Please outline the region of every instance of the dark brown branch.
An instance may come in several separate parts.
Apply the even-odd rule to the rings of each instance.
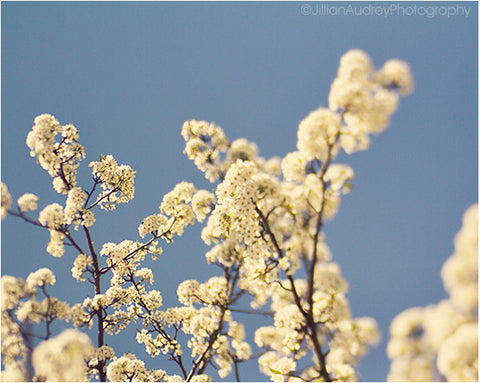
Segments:
[[[92,259],[93,260],[94,274],[95,294],[101,294],[101,274],[99,266],[98,257],[93,247],[93,241],[91,237],[90,233],[87,227],[83,226]],[[98,322],[98,333],[97,339],[98,347],[104,346],[104,314],[101,308],[96,311]],[[98,364],[98,368],[100,379],[104,383],[106,380],[105,361],[101,360]]]

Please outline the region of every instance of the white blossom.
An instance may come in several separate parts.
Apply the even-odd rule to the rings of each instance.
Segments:
[[[213,123],[205,121],[192,120],[184,122],[181,133],[186,142],[184,153],[186,153],[190,159],[194,160],[195,165],[202,171],[205,172],[205,177],[211,181],[218,179],[224,170],[222,166],[220,155],[227,151],[229,143],[221,128]]]
[[[92,169],[93,176],[100,181],[103,191],[97,198],[96,202],[102,209],[109,210],[115,209],[118,203],[126,203],[133,198],[135,189],[134,184],[135,173],[128,165],[118,165],[112,155],[103,156],[103,154],[97,162],[93,161],[89,165]]]
[[[55,276],[51,270],[47,268],[41,268],[36,271],[31,273],[30,273],[26,280],[26,287],[30,289],[34,289],[38,286],[41,287],[47,284],[54,285],[56,281]]]
[[[14,308],[18,303],[19,299],[24,295],[25,283],[22,279],[13,277],[13,276],[4,275],[1,279],[1,292],[2,290],[1,299],[1,304],[2,310],[9,310]]]
[[[28,211],[33,211],[37,209],[38,197],[33,194],[29,193],[25,193],[20,197],[18,198],[17,203],[19,208],[22,213],[24,213]]]
[[[448,381],[478,381],[478,323],[467,323],[458,328],[453,335],[448,338],[441,346],[438,353],[437,366],[440,372],[446,377]]]
[[[143,219],[142,223],[139,225],[138,230],[140,237],[144,238],[147,234],[156,232],[160,234],[166,232],[169,226],[169,219],[165,216],[161,214],[155,214],[147,217]]]
[[[304,156],[308,160],[318,159],[324,161],[329,155],[333,156],[336,152],[335,144],[340,130],[340,117],[328,109],[321,107],[312,112],[303,120],[299,123],[298,134],[297,148]]]
[[[444,264],[441,271],[441,276],[446,289],[449,293],[453,304],[459,311],[471,317],[475,316],[477,312],[478,302],[478,205],[475,204],[465,211],[462,221],[462,227],[455,237],[454,242],[454,253],[447,260]]]
[[[281,163],[281,167],[284,177],[286,181],[303,181],[305,177],[308,162],[303,152],[296,151],[287,154]]]
[[[40,212],[39,217],[39,222],[44,225],[51,229],[61,229],[63,225],[65,218],[62,206],[56,203],[54,203],[47,206]]]
[[[7,212],[10,208],[12,203],[12,198],[10,194],[6,185],[2,182],[1,185],[1,220],[5,219]]]
[[[403,61],[396,59],[391,59],[386,62],[377,75],[377,80],[384,85],[392,86],[398,90],[401,95],[406,95],[413,91],[413,80],[410,71],[409,65]]]
[[[72,223],[80,212],[83,210],[83,204],[86,198],[86,194],[80,187],[76,187],[71,189],[68,193],[68,195],[64,211],[65,217],[65,223],[68,224]]]
[[[86,381],[87,366],[86,361],[92,356],[94,349],[87,335],[72,329],[65,330],[56,337],[40,343],[35,349],[32,357],[36,378],[51,381]]]
[[[77,169],[81,160],[85,157],[84,148],[77,142],[78,138],[78,134],[75,128],[70,124],[63,126],[51,115],[47,114],[43,114],[35,118],[34,125],[28,135],[26,141],[27,145],[31,150],[30,155],[37,158],[38,162],[42,168],[48,171],[53,180],[54,189],[59,193],[67,194],[70,189],[76,185],[76,177]],[[60,134],[65,138],[58,142],[55,141],[57,134]]]
[[[72,276],[78,281],[84,281],[85,279],[83,276],[88,266],[92,264],[93,262],[91,258],[87,255],[82,253],[75,258],[74,265],[71,270]]]
[[[1,371],[1,382],[23,382],[28,381],[28,375],[26,370],[24,366],[20,363],[10,363],[5,366],[5,369]]]
[[[202,222],[206,217],[213,209],[215,201],[215,198],[213,194],[205,190],[199,190],[193,195],[192,200],[192,207],[196,217],[199,222]]]

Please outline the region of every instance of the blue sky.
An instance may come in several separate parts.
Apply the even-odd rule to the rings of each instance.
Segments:
[[[367,51],[378,68],[390,57],[408,61],[415,76],[415,92],[401,102],[388,130],[376,137],[368,151],[337,158],[355,169],[354,191],[344,197],[337,217],[325,226],[328,243],[351,288],[348,295],[354,316],[372,316],[378,321],[383,333],[382,343],[365,358],[359,370],[363,381],[384,381],[390,365],[385,355],[389,323],[396,314],[410,306],[433,304],[446,297],[438,272],[453,249],[453,236],[460,229],[462,212],[478,199],[478,11],[477,2],[323,3],[304,2],[262,3],[78,2],[74,3],[2,2],[2,33],[1,176],[15,199],[27,191],[40,196],[40,207],[65,199],[52,190],[50,177],[30,157],[24,141],[36,115],[50,112],[63,124],[74,123],[87,153],[78,177],[87,185],[89,181],[88,163],[107,153],[136,170],[136,195],[133,201],[108,214],[98,214],[94,234],[97,244],[137,238],[137,226],[145,216],[156,212],[162,196],[182,180],[193,182],[200,188],[212,187],[182,152],[184,145],[180,132],[183,121],[194,118],[217,122],[230,138],[244,137],[258,144],[262,157],[281,156],[295,149],[297,126],[301,119],[321,104],[326,106],[330,83],[335,78],[339,57],[352,47]],[[42,265],[58,271],[56,295],[78,302],[85,287],[69,277],[74,255],[55,260],[44,251],[49,235],[11,217],[2,222],[2,273],[24,277]],[[177,283],[192,277],[202,281],[218,272],[204,261],[205,246],[199,240],[199,226],[175,241],[152,267],[166,304],[175,304]],[[388,7],[390,14],[364,15],[319,15],[317,5],[349,6],[357,7]],[[267,380],[252,365],[241,375],[244,380]],[[456,8],[455,15],[442,15],[441,6]],[[136,341],[108,340],[127,348]],[[151,367],[169,366],[146,358]],[[427,7],[436,7],[436,15],[428,18]],[[133,344],[134,350],[141,357],[141,347]]]

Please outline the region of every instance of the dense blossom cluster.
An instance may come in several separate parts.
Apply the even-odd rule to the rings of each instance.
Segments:
[[[65,214],[65,224],[70,225],[68,224],[75,223],[75,229],[81,224],[86,227],[92,226],[95,221],[94,215],[92,211],[84,208],[84,203],[86,199],[86,193],[82,189],[78,187],[74,187],[68,192],[68,196],[66,202],[64,214]]]
[[[88,369],[86,362],[90,359],[95,349],[91,344],[89,337],[85,334],[73,329],[69,329],[64,331],[55,337],[42,342],[35,349],[32,356],[32,360],[37,379],[41,381],[86,381]]]
[[[8,210],[10,209],[12,202],[12,198],[8,190],[8,188],[2,181],[1,186],[1,218],[2,220],[6,218]]]
[[[63,126],[52,116],[48,114],[44,114],[35,118],[33,127],[26,140],[27,145],[31,150],[30,155],[36,158],[41,167],[47,171],[53,179],[53,187],[59,193],[66,194],[70,189],[76,185],[76,179],[77,169],[81,160],[85,157],[84,148],[78,142],[79,135],[77,130],[73,125],[69,124]],[[61,140],[56,142],[56,136],[61,134]]]
[[[30,211],[38,210],[37,209],[38,197],[31,193],[26,193],[19,198],[18,197],[17,203],[20,211],[23,213]]]
[[[64,215],[63,207],[57,203],[53,203],[45,207],[39,214],[39,222],[44,226],[48,227],[50,234],[50,241],[47,246],[47,252],[56,257],[62,257],[65,251],[64,248],[64,240],[65,236],[63,228],[64,230],[65,213]]]
[[[368,148],[370,136],[385,129],[400,97],[412,91],[413,83],[407,63],[392,59],[376,72],[369,58],[363,51],[353,50],[341,57],[338,74],[330,89],[328,107],[318,107],[299,123],[296,149],[282,158],[261,158],[257,145],[242,138],[230,142],[220,127],[208,121],[186,120],[181,132],[186,142],[185,153],[214,185],[212,191],[199,190],[190,182],[180,182],[160,200],[159,210],[145,217],[138,225],[138,239],[99,243],[93,241],[90,231],[95,222],[94,209],[112,210],[134,198],[134,171],[108,155],[90,163],[94,184],[88,189],[76,185],[76,170],[85,155],[76,129],[71,125],[61,126],[52,115],[39,115],[26,141],[32,153],[53,178],[54,189],[67,196],[64,203],[52,203],[42,208],[36,221],[27,215],[38,208],[38,198],[29,192],[17,199],[18,211],[12,209],[12,197],[2,182],[1,219],[10,214],[50,231],[47,252],[58,258],[73,252],[71,277],[91,287],[81,301],[70,305],[50,295],[47,287],[57,281],[51,270],[43,268],[24,279],[2,276],[2,380],[67,380],[205,382],[232,375],[240,381],[239,365],[256,358],[260,371],[275,382],[332,381],[358,380],[357,363],[381,337],[373,318],[353,316],[347,298],[348,286],[326,243],[323,226],[339,209],[341,197],[351,190],[354,172],[350,166],[333,162],[340,150],[350,153]],[[444,377],[461,380],[475,376],[473,333],[476,329],[476,266],[471,260],[475,238],[463,230],[456,240],[456,254],[441,273],[451,299],[431,308],[410,310],[394,321],[389,354],[396,358],[391,377],[407,369],[407,360],[422,377],[434,378],[425,372],[434,362],[432,349],[437,356],[438,369]],[[153,269],[146,267],[148,259],[156,260],[163,252],[163,247],[196,222],[206,222],[200,237],[209,247],[205,259],[219,268],[221,274],[200,282],[190,278],[177,287],[178,306],[165,308],[161,292],[155,289]],[[148,369],[145,362],[126,350],[119,351],[107,346],[107,336],[120,333],[128,327],[136,327],[136,340],[153,359],[165,356],[170,362],[157,369]],[[236,318],[240,313],[265,315],[271,321],[251,332],[255,342],[248,343],[247,328]],[[74,327],[54,335],[53,320],[67,321]],[[85,335],[96,329],[96,345]],[[428,350],[421,339],[429,333]],[[25,332],[28,323],[36,333]],[[471,212],[465,221],[474,221]],[[54,140],[61,133],[61,141]]]
[[[370,58],[364,52],[357,50],[351,50],[341,58],[337,77],[332,84],[329,96],[329,108],[333,111],[338,111],[342,114],[344,123],[341,128],[340,142],[343,149],[348,153],[367,149],[370,141],[369,134],[376,134],[385,129],[389,122],[389,116],[396,111],[398,103],[398,95],[407,95],[413,88],[413,83],[408,64],[396,59],[388,61],[375,73]]]
[[[95,181],[100,183],[103,190],[98,197],[96,203],[102,208],[108,210],[113,210],[118,203],[126,203],[134,197],[134,180],[135,172],[127,165],[118,165],[112,155],[103,156],[102,154],[99,161],[90,163],[89,165],[92,169]]]
[[[455,237],[453,254],[445,262],[441,272],[442,280],[450,297],[436,304],[425,307],[414,307],[406,310],[395,317],[390,328],[391,336],[387,351],[392,361],[388,377],[389,381],[435,381],[440,379],[450,381],[478,381],[478,205],[474,204],[464,212],[462,227]]]
[[[223,132],[222,128],[212,123],[205,121],[190,120],[184,123],[181,133],[186,142],[185,150],[184,151],[200,170],[204,172],[206,178],[212,182],[223,179],[230,166],[239,160],[245,161],[249,160],[254,161],[256,165],[264,170],[268,173],[278,175],[280,172],[280,159],[276,157],[266,160],[258,155],[258,148],[256,144],[242,138],[230,142]]]

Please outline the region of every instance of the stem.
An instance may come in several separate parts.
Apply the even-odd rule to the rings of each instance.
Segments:
[[[87,195],[87,197],[84,203],[83,208],[86,209],[89,203],[90,199],[93,194],[95,190],[97,185],[100,183],[99,178],[94,177],[94,184],[91,191],[89,192],[85,191]]]
[[[320,180],[322,184],[322,201],[321,205],[320,210],[317,215],[316,229],[314,235],[313,242],[312,261],[307,271],[308,275],[308,296],[309,312],[312,313],[313,309],[313,301],[314,279],[315,269],[318,257],[318,253],[317,246],[319,238],[323,223],[323,216],[325,205],[325,185],[326,187],[325,175],[328,168],[332,159],[332,152],[333,146],[337,143],[340,133],[338,132],[334,138],[334,143],[328,145],[328,151],[327,158],[323,164],[320,169]]]
[[[53,230],[47,226],[40,223],[26,216],[22,213],[17,213],[13,211],[9,210],[8,209],[8,214],[9,214],[22,219],[27,222],[34,225],[48,230]],[[69,232],[67,228],[63,228],[59,230],[57,229],[52,229],[57,231],[58,231],[64,234],[67,239],[69,240],[71,245],[74,246],[79,253],[83,254],[85,253],[81,248],[74,240]]]
[[[26,216],[22,213],[17,213],[11,210],[7,210],[8,214],[9,214],[22,219],[27,222],[32,224],[36,226],[48,229],[50,228],[47,226],[45,226],[38,222]]]
[[[120,190],[120,188],[121,187],[117,186],[105,195],[100,198],[95,202],[91,205],[86,208],[86,210],[90,210],[97,205],[102,201],[105,199],[109,199],[110,196]],[[90,198],[90,197],[91,196],[87,197]],[[93,194],[93,189],[92,192]]]
[[[242,309],[238,309],[230,308],[231,313],[232,312],[235,312],[247,314],[256,314],[266,316],[273,316],[274,312],[272,311],[264,311],[254,310]]]
[[[236,381],[239,382],[241,381],[240,378],[238,366],[238,362],[235,357],[234,362],[234,368]]]
[[[151,239],[146,243],[132,251],[123,258],[122,261],[127,261],[139,251],[145,249],[152,243],[156,240],[162,237],[167,235],[171,230],[176,221],[176,218],[175,218],[170,226],[166,231],[159,235],[155,234],[153,234],[153,238]],[[109,267],[104,267],[100,270],[103,275],[105,273],[116,266],[116,263],[112,263]]]
[[[101,286],[100,282],[101,274],[98,261],[98,257],[93,247],[93,242],[89,231],[87,227],[83,226],[84,231],[86,236],[90,252],[93,261],[94,271],[94,276],[95,294],[101,294]],[[96,311],[96,313],[98,320],[98,335],[97,339],[98,347],[104,346],[104,314],[102,308],[101,308]],[[106,382],[105,361],[101,360],[98,364],[97,367],[100,377],[100,381]]]

